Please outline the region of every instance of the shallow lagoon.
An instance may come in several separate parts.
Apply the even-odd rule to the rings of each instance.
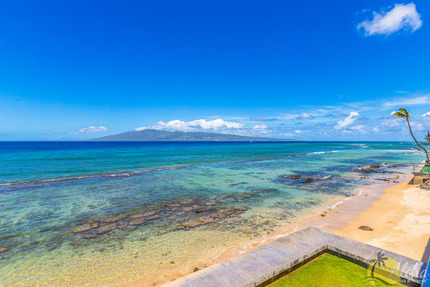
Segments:
[[[424,157],[408,143],[154,143],[38,142],[34,143],[0,143],[0,221],[0,277],[6,286],[24,285],[29,286],[64,285],[112,286],[146,277],[148,285],[165,281],[210,264],[231,246],[240,246],[259,239],[309,211],[333,199],[352,195],[358,186],[383,182],[388,178],[394,178],[410,164],[420,161]],[[381,165],[370,174],[362,173],[363,165]],[[290,175],[301,175],[299,180],[291,179]]]

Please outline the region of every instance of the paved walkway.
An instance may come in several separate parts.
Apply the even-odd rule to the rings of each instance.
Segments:
[[[371,260],[376,258],[378,251],[400,263],[404,278],[420,284],[426,264],[382,249],[320,230],[314,227],[309,227],[273,241],[251,250],[239,256],[193,273],[164,285],[170,287],[222,287],[263,286],[271,281],[273,277],[283,275],[295,269],[321,253],[327,252],[334,253],[342,257],[346,257],[362,265],[368,266]]]

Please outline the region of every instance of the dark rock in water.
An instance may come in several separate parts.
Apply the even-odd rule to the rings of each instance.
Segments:
[[[373,231],[374,229],[369,226],[360,226],[359,229],[366,231]]]
[[[196,214],[205,212],[209,210],[210,209],[201,208],[196,210],[195,211]]]
[[[298,179],[302,176],[298,175],[294,175],[296,174],[292,175],[284,176],[284,178],[297,180]]]
[[[142,218],[138,219],[130,220],[129,223],[131,225],[139,225],[143,224],[147,221],[146,218]]]
[[[381,165],[371,165],[370,168],[374,169],[381,168]]]
[[[312,175],[313,174],[307,173],[306,172],[306,176],[304,175],[300,175],[296,174],[284,176],[283,175],[282,179],[291,180],[304,184],[313,182],[314,181],[323,181],[331,179],[331,176]]]
[[[153,211],[148,211],[142,214],[144,215],[141,216],[146,217],[152,216],[158,213],[158,210],[151,210]]]
[[[359,172],[360,172],[364,175],[367,175],[373,173],[378,173],[381,171],[377,169],[379,169],[382,167],[379,165],[365,165],[354,169]]]
[[[161,217],[157,215],[152,215],[154,216],[145,217],[137,219],[131,220],[129,221],[129,225],[141,225],[147,222],[148,221],[159,218]]]
[[[142,217],[145,215],[142,213],[135,213],[137,214],[133,214],[128,217],[130,218],[137,218]]]
[[[82,237],[85,239],[90,239],[96,237],[96,235],[90,234],[84,234]]]
[[[181,208],[182,212],[186,212],[194,210],[192,209],[194,208],[190,206],[186,206],[188,207],[184,207],[182,210]]]
[[[103,234],[111,231],[117,228],[117,224],[113,223],[114,224],[109,224],[102,226],[97,229],[97,234]]]
[[[117,228],[122,229],[126,229],[128,226],[127,222],[122,222],[118,223],[118,224]]]
[[[73,233],[77,233],[87,231],[91,229],[92,228],[91,225],[87,224],[87,225],[82,226],[73,230]]]
[[[175,202],[173,203],[168,204],[165,206],[170,207],[177,207],[181,206],[181,203]]]
[[[239,194],[234,196],[235,199],[239,201],[242,200],[249,198],[255,195],[251,193],[245,193],[243,194]]]
[[[101,222],[108,223],[113,223],[122,219],[126,218],[128,216],[124,215],[121,215],[119,216],[108,218],[101,220]]]
[[[162,229],[164,230],[160,230],[159,229],[158,234],[161,235],[165,234],[171,231],[171,229]]]
[[[246,211],[249,210],[245,207],[235,207],[234,209],[237,211]]]

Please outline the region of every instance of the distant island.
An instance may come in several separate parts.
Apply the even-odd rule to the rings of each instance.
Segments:
[[[260,142],[271,141],[294,141],[290,139],[278,139],[258,137],[253,137],[243,136],[228,134],[214,133],[198,132],[183,132],[175,131],[175,132],[155,130],[151,129],[146,129],[148,130],[125,132],[120,134],[91,139],[91,141],[244,141],[256,141]]]

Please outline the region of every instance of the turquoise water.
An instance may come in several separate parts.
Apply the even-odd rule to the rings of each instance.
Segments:
[[[408,165],[421,161],[424,156],[409,143],[173,143],[44,142],[0,142],[0,258],[0,277],[4,286],[113,286],[138,280],[148,286],[171,279],[167,274],[185,274],[198,265],[210,264],[210,259],[233,245],[256,239],[271,232],[311,210],[335,198],[353,195],[358,186],[379,183],[410,169]],[[362,172],[374,164],[375,173]]]

